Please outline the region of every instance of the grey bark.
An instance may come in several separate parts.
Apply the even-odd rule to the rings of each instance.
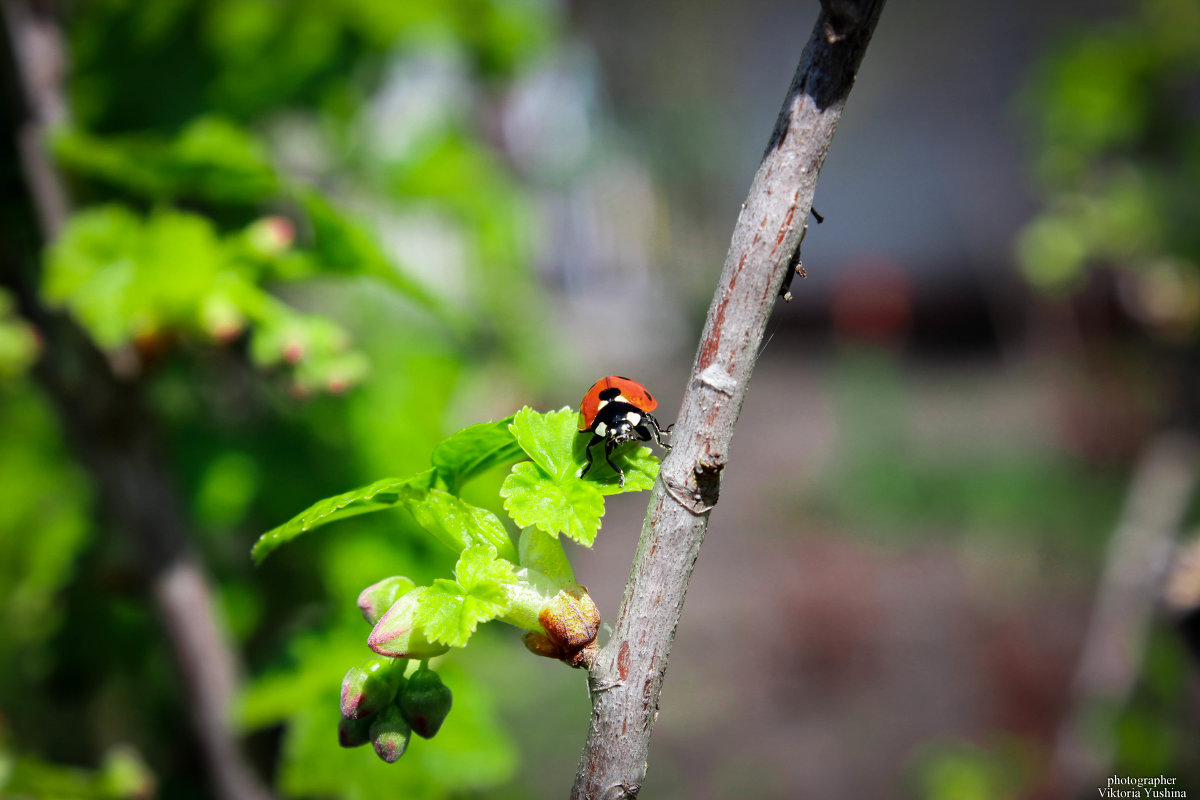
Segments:
[[[732,435],[770,312],[798,255],[819,172],[844,104],[884,4],[882,0],[827,0],[805,49],[768,145],[739,216],[719,284],[710,308],[673,437],[673,448],[664,461],[652,497],[612,638],[589,665],[589,685],[593,706],[590,730],[572,792],[574,800],[613,800],[636,797],[646,774],[650,735],[658,712],[658,700],[686,590],[718,493]]]
[[[191,537],[183,508],[158,445],[153,415],[145,404],[139,384],[117,378],[105,358],[73,323],[41,306],[34,276],[7,247],[0,279],[15,293],[21,312],[39,328],[47,343],[34,373],[55,404],[71,444],[90,471],[106,513],[134,543],[151,598],[176,661],[190,721],[217,796],[223,800],[266,800],[269,796],[243,756],[229,716],[238,681],[238,660],[218,619],[205,573],[189,545]],[[69,109],[63,90],[66,61],[61,32],[46,3],[29,0],[4,0],[0,9],[6,37],[7,70],[19,101],[15,143],[29,198],[43,243],[53,241],[65,224],[71,207],[64,179],[47,150],[47,137],[53,128],[69,121]]]

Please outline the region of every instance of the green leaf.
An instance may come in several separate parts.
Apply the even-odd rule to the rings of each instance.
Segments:
[[[400,490],[399,498],[420,525],[446,546],[458,553],[473,545],[480,544],[490,544],[504,557],[516,559],[515,549],[502,521],[491,511],[475,506],[444,490],[425,486],[409,485]]]
[[[503,586],[516,580],[514,564],[505,559],[497,557],[496,549],[488,545],[477,545],[464,550],[455,568],[455,574],[458,584],[475,597],[497,603],[503,603],[504,591]]]
[[[143,218],[122,205],[93,207],[74,215],[46,256],[42,284],[48,300],[69,310],[103,349],[116,350],[132,340],[164,346],[177,334],[200,337],[204,341],[228,342],[250,327],[252,361],[261,366],[286,364],[294,369],[297,383],[301,389],[340,391],[361,380],[367,370],[365,355],[349,349],[349,335],[338,325],[322,317],[300,313],[260,288],[263,274],[288,261],[287,246],[281,243],[256,248],[253,242],[271,222],[262,220],[235,234],[220,235],[210,218],[161,207]]]
[[[500,617],[508,610],[501,590],[478,586],[475,591],[468,591],[460,583],[439,578],[422,597],[415,617],[430,641],[456,647],[463,647],[480,624]],[[483,591],[486,597],[479,596],[476,591]]]
[[[582,462],[576,462],[573,452],[577,439],[583,438],[577,430],[578,416],[576,412],[566,407],[557,411],[541,413],[525,406],[515,414],[510,429],[520,446],[546,474],[556,479],[572,474],[582,466]]]
[[[604,510],[603,494],[596,486],[569,475],[557,481],[535,463],[522,462],[515,465],[503,484],[500,493],[504,500],[506,510],[521,527],[534,526],[550,534],[563,534],[580,543],[590,547],[594,541]]]
[[[613,455],[613,461],[623,470],[625,478],[624,487],[620,485],[618,475],[608,466],[603,457],[603,449],[599,444],[595,448],[597,452],[592,466],[583,480],[590,485],[594,485],[602,494],[608,495],[652,489],[659,473],[660,461],[647,446],[624,444]]]
[[[555,583],[559,587],[578,584],[561,542],[558,537],[534,527],[527,527],[522,531],[519,541],[519,562],[521,566],[532,569]]]
[[[432,642],[457,647],[463,647],[480,624],[495,619],[505,612],[504,606],[479,599],[462,592],[458,584],[439,578],[423,596],[421,605],[417,613],[424,627],[425,634]]]
[[[204,116],[191,121],[174,139],[145,135],[95,136],[78,129],[66,129],[57,133],[53,142],[55,156],[70,171],[154,200],[190,197],[225,203],[258,204],[279,193],[279,181],[262,145],[244,128],[218,117]]]
[[[218,274],[230,268],[223,244],[210,220],[195,214],[160,209],[144,219],[122,205],[96,206],[74,215],[46,255],[42,287],[49,301],[67,308],[104,349],[115,349],[137,335],[155,335],[165,328],[189,328],[195,319],[197,300],[211,293]]]
[[[498,618],[508,611],[506,587],[517,582],[516,570],[510,562],[497,556],[495,548],[489,545],[476,545],[465,549],[455,567],[456,581],[437,579],[421,596],[413,617],[413,623],[431,642],[457,647],[464,646],[479,624]]]
[[[336,520],[393,507],[401,500],[402,490],[426,484],[433,479],[434,470],[429,470],[409,478],[386,478],[360,488],[317,502],[287,522],[262,535],[253,547],[252,555],[256,563],[260,563],[279,546],[307,532]]]
[[[525,457],[509,426],[515,417],[511,415],[500,420],[472,425],[457,432],[438,444],[432,453],[431,462],[439,471],[452,490],[456,489],[474,476],[498,465]]]

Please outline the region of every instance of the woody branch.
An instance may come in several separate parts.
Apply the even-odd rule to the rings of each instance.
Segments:
[[[770,313],[791,266],[795,266],[818,175],[848,94],[884,4],[883,0],[823,0],[820,14],[801,59],[766,150],[736,224],[720,281],[711,305],[676,425],[672,452],[664,460],[651,500],[612,638],[591,663],[588,677],[594,712],[572,795],[575,800],[616,800],[636,797],[646,773],[648,748],[662,684],[689,580],[718,494],[733,431]]]

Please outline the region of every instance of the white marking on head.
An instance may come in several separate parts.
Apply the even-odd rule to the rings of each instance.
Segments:
[[[640,423],[642,419],[641,415],[635,412],[630,412],[625,416],[629,422],[631,426],[636,426]]]
[[[607,432],[607,427],[604,422],[600,422],[595,429],[596,434],[601,436],[605,436]]]

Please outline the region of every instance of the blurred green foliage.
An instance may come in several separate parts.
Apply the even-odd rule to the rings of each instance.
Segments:
[[[1081,287],[1092,265],[1117,270],[1126,286],[1129,305],[1151,331],[1170,339],[1192,341],[1200,327],[1200,206],[1195,201],[1196,186],[1200,184],[1200,115],[1195,100],[1200,83],[1200,8],[1191,0],[1142,0],[1125,18],[1084,26],[1051,48],[1031,81],[1024,101],[1031,124],[1034,170],[1046,199],[1046,209],[1025,228],[1018,240],[1017,255],[1025,275],[1035,287],[1059,293]]]
[[[94,534],[85,521],[90,508],[89,491],[84,476],[71,463],[58,437],[56,421],[30,386],[22,385],[0,388],[0,406],[5,424],[0,427],[0,485],[5,486],[5,502],[0,503],[0,558],[0,607],[0,677],[16,686],[42,680],[56,657],[49,643],[60,630],[67,610],[58,595],[74,578],[75,560]]]
[[[56,132],[52,145],[80,207],[44,260],[44,300],[67,310],[108,354],[123,379],[140,382],[161,432],[222,612],[251,677],[240,715],[260,765],[284,796],[439,798],[511,784],[518,760],[480,675],[447,663],[439,668],[455,691],[455,710],[435,740],[390,769],[371,754],[337,747],[338,685],[347,668],[368,656],[355,598],[363,586],[400,571],[426,583],[449,570],[452,558],[429,545],[408,515],[389,513],[346,522],[338,540],[306,539],[256,571],[247,556],[254,537],[315,499],[383,475],[423,470],[446,431],[536,392],[557,365],[539,325],[542,300],[530,269],[534,224],[523,184],[487,132],[489,109],[522,72],[557,46],[562,12],[549,0],[454,0],[437,4],[372,0],[191,0],[165,4],[102,0],[66,4],[65,29],[70,43],[72,126]],[[40,346],[36,334],[0,300],[0,589],[0,793],[85,797],[145,796],[106,755],[115,743],[127,743],[164,798],[203,797],[207,791],[182,708],[181,686],[123,537],[107,525],[46,401],[26,372]],[[399,75],[430,58],[452,65],[461,82],[436,113],[397,121],[409,130],[379,130],[378,96]],[[429,229],[462,256],[451,284],[411,246],[407,263],[379,236],[378,222],[397,219]],[[501,471],[484,472],[468,493],[472,502],[498,512]],[[371,132],[409,145],[384,149],[363,144]]]
[[[19,378],[24,375],[35,359],[40,348],[38,337],[34,329],[16,313],[15,304],[10,293],[0,287],[0,387],[5,382]]]
[[[55,765],[30,756],[15,758],[0,748],[0,788],[6,791],[6,797],[19,798],[32,797],[41,800],[143,800],[155,795],[155,780],[137,752],[131,748],[118,746],[110,749],[104,755],[100,767],[94,771]]]
[[[922,800],[1006,800],[1022,796],[1022,783],[1029,770],[1028,758],[1016,743],[1008,742],[990,749],[957,742],[927,744],[914,758],[914,795]]]
[[[76,214],[47,254],[42,291],[46,301],[69,308],[100,346],[113,351],[131,343],[146,351],[166,346],[165,337],[184,335],[203,337],[219,343],[235,339],[251,324],[249,351],[259,366],[297,365],[297,385],[306,390],[321,388],[341,389],[358,382],[367,371],[363,355],[348,350],[348,334],[329,319],[298,313],[258,286],[262,275],[283,270],[313,274],[317,269],[285,265],[291,258],[277,256],[275,251],[286,251],[287,243],[273,243],[271,227],[284,227],[286,239],[286,221],[266,219],[223,238],[206,216],[161,208],[143,220],[123,205],[94,207]]]
[[[60,131],[52,142],[56,159],[64,167],[116,188],[157,201],[191,198],[213,203],[253,205],[270,200],[280,192],[280,181],[263,146],[247,130],[221,117],[202,116],[187,123],[175,136],[168,138],[150,133],[121,134],[108,137],[97,136],[77,128]]]

